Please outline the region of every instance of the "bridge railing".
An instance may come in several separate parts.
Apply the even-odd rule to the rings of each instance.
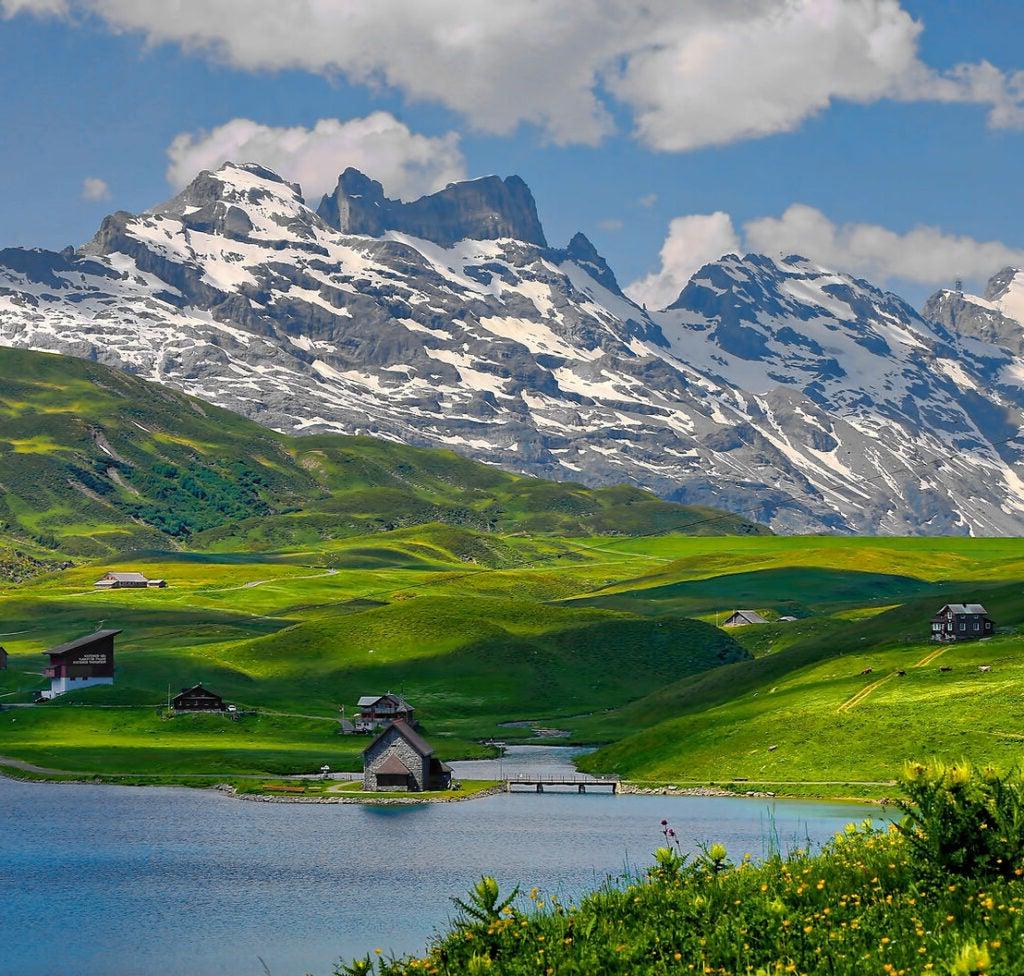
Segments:
[[[539,783],[550,785],[569,785],[586,784],[617,783],[621,781],[620,775],[596,776],[585,774],[559,774],[551,775],[518,773],[510,775],[504,777],[504,781],[511,784],[533,785]]]

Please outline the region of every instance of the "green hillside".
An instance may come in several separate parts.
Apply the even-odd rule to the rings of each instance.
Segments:
[[[510,474],[445,451],[416,449],[371,439],[336,436],[287,437],[198,400],[101,365],[72,358],[0,348],[0,537],[67,555],[92,558],[130,549],[181,547],[224,550],[264,550],[313,545],[333,539],[434,522],[485,532],[547,534],[645,534],[665,532],[764,533],[764,528],[717,511],[669,504],[641,490],[625,487],[590,490],[574,484],[556,484]]]
[[[828,792],[828,781],[889,781],[908,756],[968,757],[1005,767],[1024,760],[1024,547],[1019,540],[772,539],[750,545],[744,540],[713,551],[699,540],[679,540],[670,548],[679,556],[652,573],[617,583],[583,599],[584,605],[663,615],[686,613],[714,622],[730,605],[756,608],[775,622],[728,631],[751,653],[750,659],[668,685],[645,698],[574,724],[575,735],[591,740],[617,740],[586,759],[585,766],[638,779],[667,782],[740,781],[773,785],[782,792]],[[929,641],[929,619],[944,602],[982,601],[998,623],[993,639],[957,645],[935,645]],[[669,547],[652,540],[621,545],[663,552]],[[779,622],[780,613],[799,616],[794,622]]]

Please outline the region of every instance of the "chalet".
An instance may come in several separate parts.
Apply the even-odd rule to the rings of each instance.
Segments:
[[[171,700],[171,708],[177,712],[224,711],[228,708],[222,697],[204,688],[200,683],[189,688],[185,688]]]
[[[389,692],[383,695],[362,696],[358,701],[359,712],[355,725],[357,731],[372,731],[399,720],[404,721],[411,726],[415,725],[414,708],[400,696]]]
[[[953,642],[976,639],[991,636],[994,631],[994,624],[983,605],[975,603],[968,604],[949,604],[942,607],[931,622],[931,640],[941,642]]]
[[[368,792],[441,790],[451,788],[452,769],[435,757],[433,748],[406,721],[397,721],[388,725],[363,752],[364,771],[363,788]]]
[[[40,693],[42,699],[49,700],[68,692],[99,685],[112,685],[114,681],[114,639],[122,630],[105,629],[58,646],[44,652],[50,658],[49,665],[42,673],[51,680],[50,688]]]
[[[735,627],[760,624],[768,624],[768,620],[754,610],[745,609],[741,609],[733,612],[722,625],[724,627]]]
[[[0,645],[0,670],[6,670],[8,667],[8,653],[4,647]]]
[[[109,572],[94,583],[95,588],[108,589],[135,588],[162,588],[166,586],[166,581],[162,579],[149,579],[141,572]]]

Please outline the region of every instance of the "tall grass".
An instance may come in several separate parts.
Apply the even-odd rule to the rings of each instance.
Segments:
[[[459,906],[457,922],[420,957],[368,957],[340,967],[338,976],[394,976],[466,974],[574,976],[695,973],[764,976],[793,973],[839,976],[931,974],[1006,976],[1024,973],[1024,837],[1020,831],[1024,799],[1021,774],[1001,775],[960,766],[917,766],[907,771],[904,821],[881,828],[870,822],[849,826],[819,852],[774,853],[758,865],[746,859],[734,865],[722,845],[713,845],[691,859],[679,851],[669,824],[662,825],[666,845],[656,851],[652,867],[618,887],[608,886],[568,906],[534,888],[526,899],[503,898],[494,879],[484,879]]]

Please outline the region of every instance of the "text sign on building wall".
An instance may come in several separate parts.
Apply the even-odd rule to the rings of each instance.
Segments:
[[[108,663],[108,658],[106,654],[102,653],[88,653],[79,656],[74,659],[74,664],[81,665],[100,665]]]

